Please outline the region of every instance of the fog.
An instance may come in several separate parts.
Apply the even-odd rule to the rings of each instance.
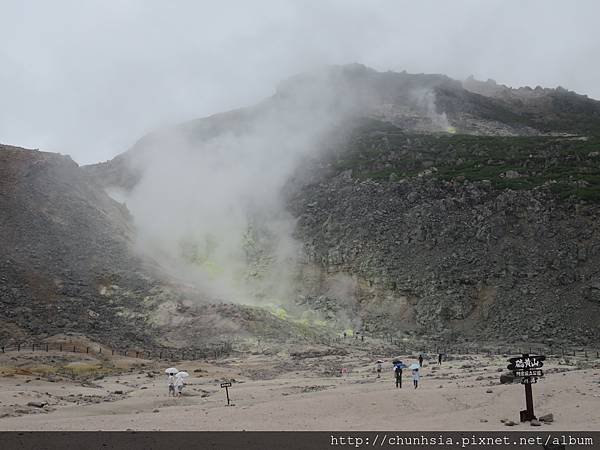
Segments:
[[[279,79],[325,64],[363,63],[376,69],[447,74],[460,80],[471,74],[482,80],[489,78],[511,86],[562,86],[600,99],[600,63],[596,57],[600,50],[600,38],[596,23],[600,8],[596,1],[475,1],[434,2],[333,0],[325,1],[165,1],[139,0],[107,1],[62,1],[4,0],[0,5],[0,142],[69,154],[81,164],[109,159],[127,149],[142,135],[156,128],[254,103],[272,94]]]
[[[203,126],[196,123],[189,134],[189,127],[172,128],[154,135],[151,140],[135,151],[131,166],[142,173],[141,179],[131,192],[120,192],[117,198],[125,203],[133,215],[138,231],[138,250],[154,259],[173,276],[200,287],[208,299],[280,306],[301,293],[297,282],[300,275],[298,263],[305,259],[302,246],[292,237],[296,221],[287,210],[283,196],[284,186],[305,158],[318,156],[331,138],[331,132],[346,119],[354,116],[361,108],[360,98],[331,89],[331,79],[337,79],[337,71],[322,70],[309,84],[298,80],[287,83],[275,97],[247,110],[213,118]],[[208,131],[203,134],[197,132],[198,127]],[[344,294],[344,303],[353,300]]]
[[[390,93],[378,91],[376,81],[385,76],[359,64],[323,68],[304,75],[293,77],[280,84],[275,95],[255,106],[160,131],[141,142],[128,155],[129,167],[142,176],[131,192],[112,192],[114,198],[125,203],[135,219],[138,250],[151,257],[173,276],[200,287],[207,298],[278,307],[292,305],[306,295],[324,295],[341,305],[344,310],[353,310],[356,282],[346,274],[328,274],[333,278],[321,286],[303,282],[302,269],[309,259],[302,243],[294,239],[295,219],[288,211],[284,194],[286,184],[293,176],[296,187],[312,176],[299,170],[303,162],[320,159],[332,143],[343,139],[348,120],[357,119],[365,114],[394,114],[394,108],[381,110],[380,106]],[[446,115],[436,112],[434,92],[420,85],[407,93],[402,108],[415,108],[427,119],[420,125],[433,132],[447,132],[448,122]],[[343,312],[346,324],[352,323],[351,316]]]

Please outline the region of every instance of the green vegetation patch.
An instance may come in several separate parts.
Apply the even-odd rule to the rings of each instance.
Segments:
[[[600,200],[600,138],[595,136],[481,136],[444,133],[429,135],[407,134],[389,124],[376,121],[368,121],[355,131],[348,143],[335,155],[332,166],[335,173],[351,170],[353,178],[374,180],[383,182],[427,176],[447,181],[456,180],[482,181],[487,179],[495,189],[532,189],[547,184],[559,198],[575,198],[594,202]]]

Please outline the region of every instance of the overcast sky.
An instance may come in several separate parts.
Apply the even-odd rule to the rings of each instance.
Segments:
[[[0,142],[68,154],[81,164],[108,159],[125,150],[142,135],[154,128],[254,103],[273,93],[278,80],[323,64],[363,63],[379,70],[442,73],[461,79],[471,74],[480,79],[492,78],[507,85],[560,86],[600,99],[600,35],[598,24],[600,1],[482,1],[318,0],[310,1],[260,0],[244,1],[110,0],[60,1],[0,0]]]

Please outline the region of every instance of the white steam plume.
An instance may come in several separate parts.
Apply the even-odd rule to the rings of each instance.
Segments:
[[[302,158],[318,151],[321,141],[332,127],[352,111],[354,102],[329,90],[331,82],[295,82],[277,95],[254,108],[237,112],[235,126],[229,127],[230,113],[208,119],[211,125],[228,131],[206,134],[203,138],[191,137],[190,126],[159,134],[139,153],[137,162],[144,175],[126,200],[138,227],[140,248],[157,260],[174,275],[200,286],[210,297],[249,303],[259,301],[282,303],[291,295],[292,279],[300,247],[292,237],[294,219],[286,210],[281,196],[284,185]]]

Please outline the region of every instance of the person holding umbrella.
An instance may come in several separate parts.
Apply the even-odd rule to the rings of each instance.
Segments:
[[[396,388],[401,388],[402,386],[402,369],[408,367],[400,360],[396,360],[392,363],[394,363],[394,370],[395,374]]]
[[[175,375],[175,387],[177,390],[177,397],[181,396],[183,387],[185,384],[184,378],[188,377],[189,375],[187,372],[181,371]]]
[[[420,368],[419,364],[415,363],[410,365],[409,369],[413,370],[412,371],[412,377],[415,390],[416,389],[418,388],[418,383],[420,378],[419,369]]]
[[[179,372],[177,368],[172,367],[167,369],[166,368],[165,373],[169,376],[167,377],[168,389],[168,396],[172,396],[171,395],[175,396],[175,384],[176,380],[174,375]]]

